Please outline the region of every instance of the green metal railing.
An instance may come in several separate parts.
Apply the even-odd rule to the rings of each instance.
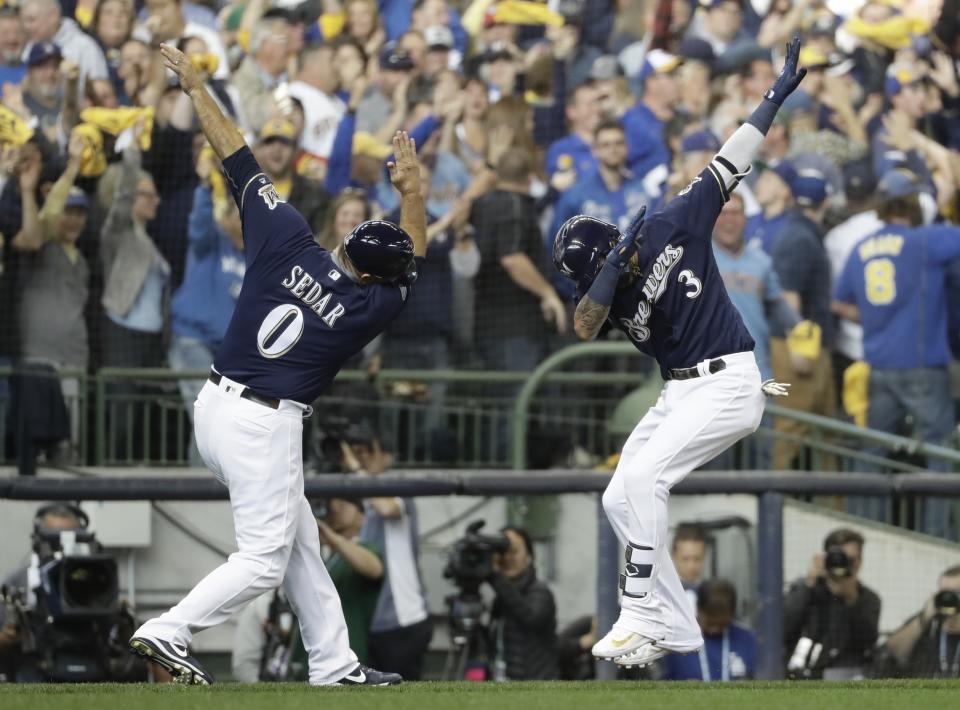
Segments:
[[[370,420],[386,438],[399,467],[510,467],[521,470],[529,465],[528,436],[532,428],[562,435],[597,459],[617,451],[623,433],[611,431],[610,416],[624,396],[642,384],[645,376],[638,372],[558,371],[564,366],[587,357],[605,358],[620,357],[629,368],[636,351],[629,343],[586,343],[569,347],[550,356],[533,373],[513,372],[410,370],[383,370],[372,378],[362,371],[341,371],[329,396],[322,397],[309,427],[322,428],[338,417],[345,421]],[[80,377],[79,395],[67,403],[70,411],[79,414],[76,463],[98,465],[186,465],[193,429],[176,383],[182,379],[206,379],[207,371],[105,368],[93,375],[72,371],[61,372],[60,377]],[[960,466],[960,454],[956,450],[854,426],[846,422],[792,410],[769,401],[767,413],[808,425],[810,433],[802,438],[763,427],[739,446],[731,468],[755,468],[754,450],[773,441],[793,441],[801,447],[806,467],[821,471],[824,460],[842,471],[861,461],[886,471],[909,472],[924,470],[920,456]],[[431,401],[395,394],[398,383],[446,383],[447,390],[442,407]],[[9,463],[11,458],[6,442],[11,423],[3,392],[0,388],[0,461]],[[430,439],[430,427],[438,424],[446,438],[446,450]],[[878,445],[893,457],[862,453],[864,445]],[[0,380],[13,371],[0,369]]]

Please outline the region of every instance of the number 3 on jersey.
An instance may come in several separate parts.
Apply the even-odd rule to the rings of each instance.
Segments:
[[[257,335],[257,344],[260,354],[264,357],[270,359],[279,358],[291,350],[299,340],[304,330],[304,317],[300,308],[293,304],[285,304],[276,307],[269,312],[262,322]]]
[[[895,264],[889,259],[883,258],[869,261],[864,268],[864,275],[867,301],[873,305],[879,306],[891,304],[896,296],[895,271]]]

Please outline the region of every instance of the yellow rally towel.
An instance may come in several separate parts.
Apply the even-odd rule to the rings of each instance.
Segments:
[[[870,367],[866,362],[856,361],[845,369],[843,376],[843,383],[842,400],[844,409],[848,415],[852,417],[857,425],[861,427],[866,427],[869,401],[869,383]]]
[[[140,148],[144,151],[150,150],[154,115],[153,107],[123,107],[114,109],[98,107],[92,107],[82,111],[80,115],[81,120],[95,126],[102,131],[116,137],[132,126],[142,117],[144,121],[144,129],[140,138]]]
[[[0,143],[10,143],[17,146],[21,146],[28,142],[33,136],[34,132],[29,126],[17,113],[0,104]]]
[[[221,169],[219,160],[214,150],[209,144],[205,144],[201,150],[198,159],[198,163],[208,160],[211,167],[209,178],[211,190],[211,198],[213,203],[215,216],[220,220],[233,197],[228,193],[224,175]]]
[[[910,46],[912,35],[927,35],[931,29],[930,24],[923,19],[898,15],[878,24],[864,22],[858,17],[851,17],[842,28],[860,38],[871,40],[889,49],[900,49]]]
[[[103,136],[97,127],[89,123],[81,123],[73,129],[73,133],[79,135],[85,144],[81,160],[80,174],[85,177],[96,177],[100,175],[106,170],[107,164],[103,146]]]
[[[210,76],[214,75],[219,67],[219,55],[212,53],[191,53],[188,56],[192,65],[196,68],[198,72],[205,73]]]
[[[505,0],[495,5],[494,18],[496,22],[506,24],[563,26],[564,22],[562,15],[549,9],[544,3],[524,0]]]
[[[819,325],[809,320],[803,320],[796,325],[787,336],[787,346],[790,353],[804,357],[810,360],[815,360],[820,356],[822,331]]]

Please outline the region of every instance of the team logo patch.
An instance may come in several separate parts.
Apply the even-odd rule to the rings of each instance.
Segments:
[[[694,185],[698,183],[702,180],[702,176],[696,176],[690,183],[679,192],[677,196],[682,196],[688,193],[693,189]]]
[[[328,275],[328,276],[331,280],[335,281],[339,280],[339,279],[341,275],[338,271],[334,270],[331,270]]]
[[[285,202],[280,197],[274,185],[270,183],[268,183],[258,189],[258,195],[262,198],[269,209],[274,210],[278,204]]]

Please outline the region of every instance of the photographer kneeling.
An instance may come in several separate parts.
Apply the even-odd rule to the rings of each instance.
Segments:
[[[888,638],[884,647],[896,664],[896,669],[901,675],[920,678],[960,678],[960,564],[944,571],[939,579],[938,590],[928,599],[921,612],[912,617]]]
[[[878,595],[858,581],[858,576],[862,565],[864,538],[853,530],[841,528],[830,533],[824,541],[824,552],[815,555],[806,578],[796,581],[787,593],[784,604],[784,636],[788,661],[788,676],[795,678],[822,678],[826,680],[858,679],[864,677],[864,668],[868,665],[878,637],[878,625],[881,603]]]
[[[554,597],[547,585],[537,579],[533,561],[533,548],[531,539],[525,530],[515,527],[507,527],[502,530],[510,543],[509,550],[494,555],[494,571],[488,581],[496,595],[491,614],[490,645],[495,654],[494,677],[498,680],[558,679],[559,675],[557,653],[556,610]]]

